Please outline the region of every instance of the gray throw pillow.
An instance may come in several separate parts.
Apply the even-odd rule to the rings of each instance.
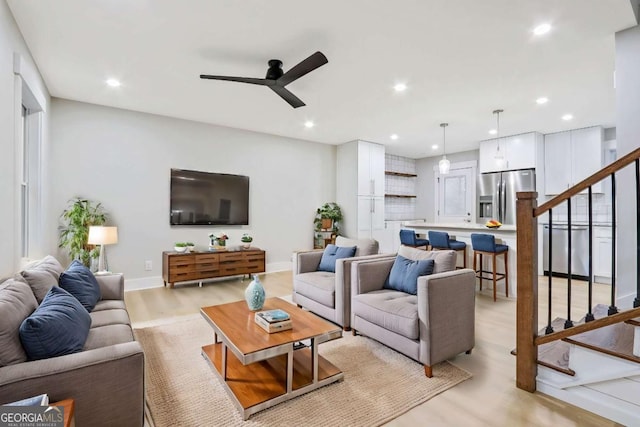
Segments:
[[[39,305],[51,288],[58,285],[58,280],[49,272],[45,270],[31,269],[29,270],[22,271],[21,275],[28,283]]]
[[[457,254],[455,250],[427,251],[421,250],[401,245],[398,251],[398,255],[399,255],[412,260],[423,260],[434,259],[434,265],[433,274],[456,270],[455,269]]]
[[[42,270],[48,272],[55,277],[56,281],[58,281],[60,276],[64,271],[64,267],[60,264],[56,258],[50,255],[46,255],[43,259],[31,262],[23,267],[23,270]]]
[[[25,319],[35,311],[38,305],[34,296],[29,286],[25,283],[12,279],[8,279],[0,284],[0,367],[27,361],[27,356],[22,346],[19,335],[19,330],[20,326]]]

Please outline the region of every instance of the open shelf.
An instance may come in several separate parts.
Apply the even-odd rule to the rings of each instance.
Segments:
[[[385,171],[385,175],[399,176],[402,177],[417,177],[417,175],[415,174],[406,173],[389,171]]]

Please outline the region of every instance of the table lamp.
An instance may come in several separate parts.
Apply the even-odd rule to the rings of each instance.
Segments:
[[[105,261],[105,245],[118,243],[117,227],[113,226],[90,226],[87,244],[100,245],[100,249],[98,271],[93,274],[100,275],[109,274],[110,272],[106,270]]]

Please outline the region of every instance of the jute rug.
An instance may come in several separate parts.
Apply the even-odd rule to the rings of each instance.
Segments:
[[[469,373],[447,362],[436,365],[433,370],[434,378],[425,377],[422,365],[368,338],[345,333],[343,338],[322,344],[319,348],[321,354],[344,372],[344,381],[332,384],[253,415],[245,422],[226,393],[221,382],[201,355],[201,347],[212,342],[212,330],[203,319],[193,317],[188,320],[135,330],[135,334],[145,351],[146,387],[149,422],[158,427],[173,426],[377,426],[389,421],[421,403],[471,377]]]

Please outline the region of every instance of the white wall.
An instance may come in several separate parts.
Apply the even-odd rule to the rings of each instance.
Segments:
[[[435,192],[434,168],[443,156],[433,156],[416,160],[417,182],[416,187],[418,191],[416,201],[416,217],[431,222],[435,222]],[[471,161],[477,161],[479,157],[479,150],[472,150],[463,152],[447,154],[447,158],[452,163]]]
[[[21,72],[28,80],[28,84],[34,92],[40,95],[45,108],[48,109],[49,97],[48,92],[19,30],[5,1],[1,1],[0,6],[0,198],[2,205],[0,212],[0,277],[14,272],[19,263],[19,229],[18,177],[21,171],[18,167],[16,160],[16,151],[17,145],[15,132],[16,122],[20,120],[21,85],[16,83],[18,79],[14,73],[14,53],[19,54],[21,59]],[[43,150],[46,154],[47,128],[47,118],[45,114],[42,122],[44,143]],[[39,241],[37,247],[33,247],[34,253],[41,253],[46,243]],[[40,196],[46,201],[46,193]]]
[[[621,157],[640,146],[640,77],[640,25],[626,30],[616,33],[616,99],[617,121],[616,131],[617,147],[617,158]],[[626,230],[636,230],[636,215],[640,215],[636,210],[635,197],[628,197],[635,194],[634,167],[631,166],[617,174],[617,214],[618,218],[617,229],[618,248],[617,255],[617,304],[622,308],[630,308],[636,293],[636,284],[638,279],[636,275],[637,257],[636,248],[638,244],[635,233],[620,232]]]
[[[51,201],[49,215],[57,218],[71,198],[79,196],[102,202],[111,217],[111,224],[118,226],[119,242],[106,250],[111,270],[125,273],[126,279],[153,278],[155,284],[160,283],[162,250],[171,250],[177,241],[193,241],[200,249],[208,245],[208,234],[213,231],[226,231],[230,236],[229,245],[240,244],[240,237],[246,231],[254,236],[254,245],[266,250],[269,269],[289,268],[292,250],[313,248],[313,220],[317,206],[335,199],[335,146],[327,145],[112,108],[53,98],[52,103],[51,138],[53,142],[51,154]],[[170,227],[169,222],[169,188],[171,168],[177,168],[246,175],[250,177],[250,226],[194,226]],[[153,261],[153,271],[144,271],[144,260]],[[54,227],[50,232],[57,238],[57,231]]]

